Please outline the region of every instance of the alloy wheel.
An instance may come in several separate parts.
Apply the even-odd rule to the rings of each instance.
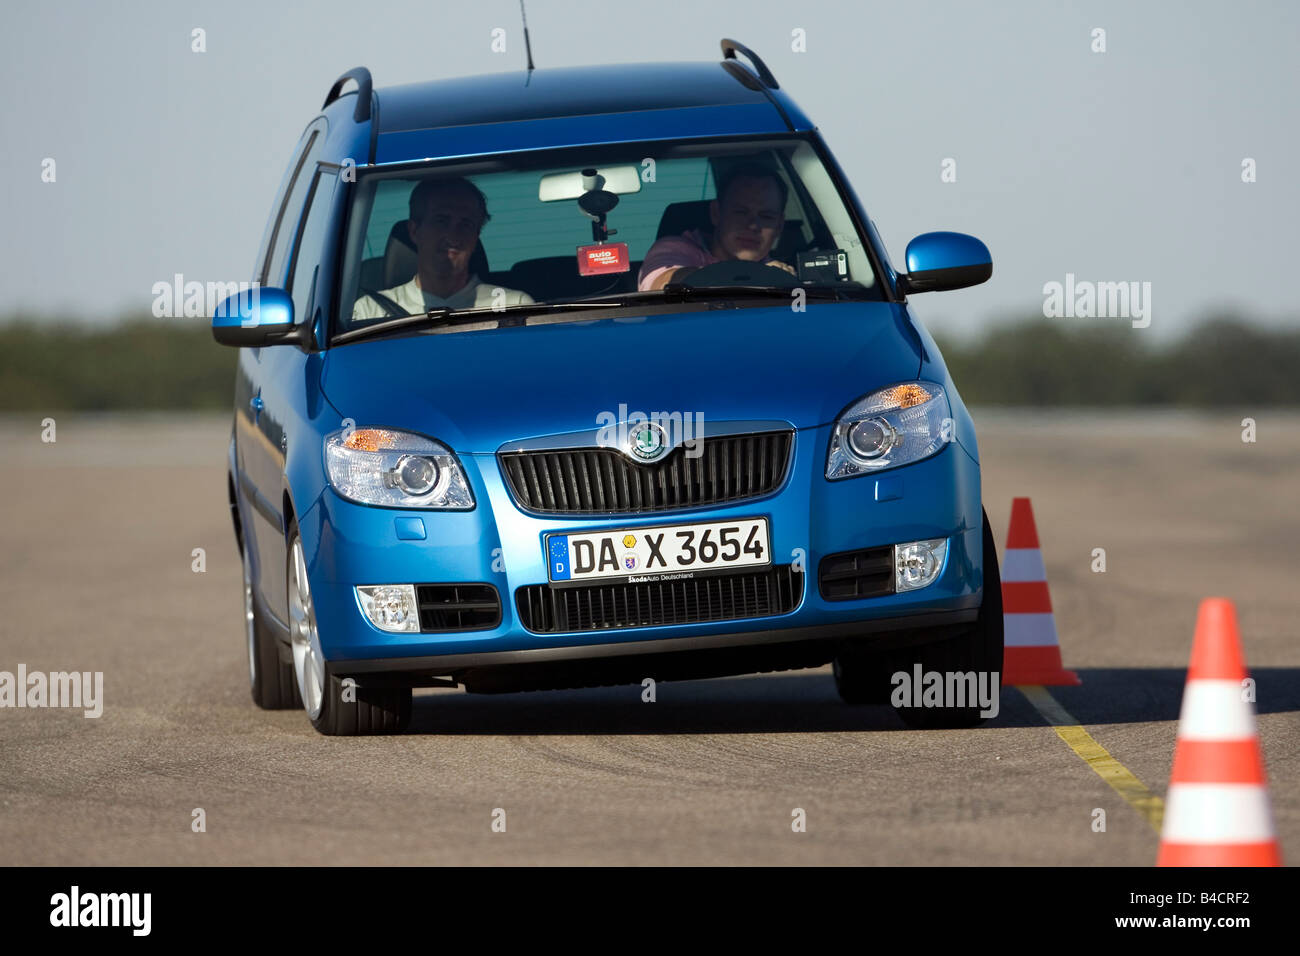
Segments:
[[[257,678],[257,661],[254,608],[250,562],[247,544],[245,542],[242,548],[242,570],[243,576],[244,610],[248,651],[250,686],[256,686]]]
[[[291,647],[300,695],[309,718],[314,721],[319,717],[323,703],[324,685],[324,658],[321,650],[301,539],[297,534],[292,541],[288,587]]]

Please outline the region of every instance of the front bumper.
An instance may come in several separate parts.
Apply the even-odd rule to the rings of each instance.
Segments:
[[[784,484],[766,497],[723,506],[608,519],[541,517],[525,514],[514,504],[493,455],[460,456],[478,505],[469,512],[437,512],[368,507],[345,501],[327,489],[299,519],[323,652],[338,668],[353,672],[433,672],[532,661],[575,661],[588,658],[847,638],[973,620],[982,599],[982,518],[978,464],[955,442],[928,460],[875,475],[828,482],[823,476],[829,426],[797,432],[791,470]],[[655,627],[540,634],[524,629],[515,606],[515,590],[548,581],[543,542],[547,533],[613,528],[619,529],[765,515],[770,523],[773,564],[801,563],[805,570],[803,594],[791,612],[775,616]],[[356,584],[486,582],[501,594],[501,624],[479,631],[392,634],[376,629],[363,615],[353,594]],[[857,600],[825,601],[819,592],[817,570],[824,555],[940,536],[950,539],[944,568],[934,583],[920,590]],[[419,519],[427,533],[423,541],[410,539],[411,518]]]

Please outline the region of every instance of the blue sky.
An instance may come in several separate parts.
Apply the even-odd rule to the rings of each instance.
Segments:
[[[1213,310],[1232,309],[1274,326],[1300,317],[1289,284],[1300,200],[1300,76],[1294,58],[1300,3],[1040,3],[659,2],[603,4],[531,0],[527,11],[537,67],[659,60],[717,60],[719,38],[731,35],[757,50],[822,131],[878,225],[896,263],[912,235],[939,228],[971,232],[988,242],[996,262],[993,280],[975,289],[914,298],[917,311],[936,332],[964,334],[1041,309],[1044,283],[1066,279],[1151,282],[1152,336],[1173,337]],[[0,52],[3,80],[0,180],[7,226],[0,248],[0,315],[21,311],[99,320],[148,311],[153,284],[179,274],[198,281],[247,279],[276,185],[293,144],[339,72],[367,64],[378,86],[519,68],[524,61],[517,0],[476,2],[133,2],[65,3],[7,2]],[[491,52],[492,29],[506,29],[507,52]],[[957,182],[940,182],[941,162],[956,159]],[[191,53],[191,30],[205,30],[207,52]],[[44,158],[56,159],[57,181],[40,181]],[[1106,53],[1092,52],[1094,28],[1106,30]],[[1241,163],[1256,162],[1257,182],[1241,182]],[[795,30],[805,32],[807,52],[791,50]]]

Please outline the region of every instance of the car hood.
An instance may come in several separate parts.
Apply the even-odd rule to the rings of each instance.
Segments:
[[[707,422],[781,420],[802,428],[828,423],[849,403],[878,387],[918,377],[922,344],[904,307],[880,302],[809,304],[803,313],[790,308],[744,307],[649,316],[637,315],[451,334],[424,334],[355,343],[327,350],[322,366],[322,391],[341,416],[353,419],[358,427],[385,426],[421,432],[463,453],[494,453],[505,442],[596,429],[638,411],[702,415]]]

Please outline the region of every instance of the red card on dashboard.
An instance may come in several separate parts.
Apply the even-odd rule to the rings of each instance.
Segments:
[[[626,272],[630,270],[630,261],[627,244],[623,242],[587,244],[577,248],[578,269],[580,274],[584,276]]]

